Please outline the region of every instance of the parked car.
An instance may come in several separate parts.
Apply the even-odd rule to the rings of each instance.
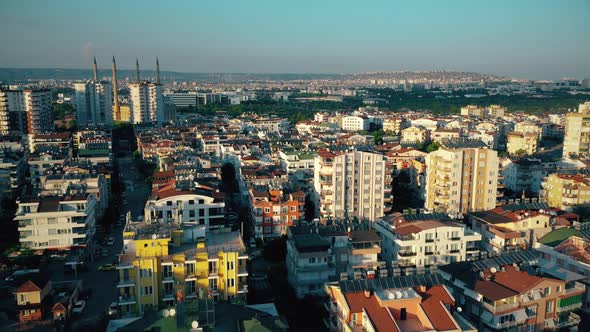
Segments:
[[[76,314],[81,314],[83,311],[85,307],[86,303],[84,300],[81,300],[76,302],[72,310],[73,313]]]
[[[108,245],[106,246],[113,246],[114,244],[114,239],[113,237],[109,237],[107,240],[106,244]]]
[[[116,268],[114,264],[104,264],[98,267],[98,271],[111,271],[115,269]]]
[[[114,316],[118,314],[118,306],[116,302],[112,302],[110,306],[109,305],[108,314],[110,316]]]

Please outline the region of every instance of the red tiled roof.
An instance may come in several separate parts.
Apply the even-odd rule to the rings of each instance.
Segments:
[[[508,265],[504,267],[505,271],[495,273],[495,282],[503,286],[513,290],[519,293],[525,292],[543,280],[544,278],[532,275],[524,271],[517,271],[512,265]]]
[[[445,304],[454,305],[455,303],[454,299],[453,298],[444,285],[434,285],[427,290],[426,293],[427,294],[433,297],[437,298]]]
[[[17,293],[28,292],[40,291],[41,290],[36,284],[29,280],[18,287],[16,291]]]
[[[382,307],[379,305],[376,295],[371,295],[368,299],[363,292],[353,292],[351,293],[344,293],[347,302],[351,313],[359,313],[365,310],[371,321],[376,331],[383,332],[399,332],[399,331],[389,311],[386,307]]]
[[[455,330],[459,328],[455,323],[441,301],[436,297],[432,296],[421,303],[422,308],[423,308],[428,318],[433,325],[434,329],[438,331]]]

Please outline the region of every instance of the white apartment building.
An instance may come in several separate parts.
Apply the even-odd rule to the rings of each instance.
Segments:
[[[6,134],[13,132],[32,135],[37,133],[53,131],[54,127],[53,120],[53,114],[51,92],[49,89],[0,89],[0,134]]]
[[[145,218],[146,222],[155,221],[169,223],[190,223],[204,225],[209,229],[222,228],[225,226],[225,204],[223,200],[223,194],[206,189],[199,188],[184,190],[178,190],[174,188],[164,187],[151,195],[147,201],[144,210]]]
[[[93,238],[95,231],[95,215],[97,204],[94,194],[88,193],[82,193],[77,195],[63,196],[40,197],[25,199],[18,202],[18,207],[14,221],[18,223],[19,241],[22,247],[34,249],[65,249],[86,244]]]
[[[159,126],[164,122],[165,107],[161,84],[143,81],[139,83],[131,83],[128,85],[130,92],[130,110],[131,122],[135,124],[153,123]]]
[[[113,121],[112,92],[112,85],[106,81],[88,81],[74,84],[75,94],[76,108],[77,126],[81,128],[91,127],[95,127],[99,126],[108,128],[112,127]]]
[[[297,297],[301,298],[307,295],[319,295],[324,293],[323,287],[325,283],[335,280],[336,276],[335,264],[332,259],[332,255],[330,252],[330,242],[315,232],[310,234],[299,234],[295,235],[289,234],[289,239],[287,242],[287,254],[286,261],[288,282],[293,288]]]
[[[334,158],[332,178],[334,216],[337,218],[356,218],[363,220],[375,221],[384,214],[385,188],[385,180],[386,160],[383,155],[369,152],[357,151],[339,155]]]
[[[375,226],[381,236],[382,244],[381,258],[385,261],[388,267],[413,268],[421,269],[450,263],[463,261],[479,255],[481,235],[465,227],[465,225],[453,222],[444,214],[418,215],[408,215],[394,214],[380,219]]]
[[[447,143],[449,145],[431,153],[426,158],[427,173],[426,178],[426,196],[425,207],[432,211],[453,214],[493,209],[496,205],[499,164],[497,152],[493,150],[481,148],[486,145],[481,142],[463,141],[465,142]]]
[[[314,189],[319,198],[318,207],[319,205],[320,218],[323,220],[335,217],[334,216],[334,191],[333,174],[334,170],[333,166],[336,155],[331,152],[324,150],[319,150],[316,157],[314,159]]]
[[[359,116],[343,116],[341,122],[342,120],[342,129],[346,131],[354,131],[369,130],[370,122],[369,124],[369,119],[367,117]]]

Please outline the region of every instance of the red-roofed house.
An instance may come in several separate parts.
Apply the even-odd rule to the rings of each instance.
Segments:
[[[47,296],[51,290],[51,282],[49,279],[40,277],[33,280],[28,280],[18,287],[15,293],[17,304],[17,308],[19,315],[19,321],[21,322],[42,320],[43,316],[44,303]]]

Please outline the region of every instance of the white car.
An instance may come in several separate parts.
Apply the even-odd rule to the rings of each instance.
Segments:
[[[109,307],[108,311],[108,315],[111,316],[117,315],[118,311],[118,307],[116,302],[112,302],[110,306]]]
[[[72,310],[73,313],[77,314],[81,314],[83,311],[85,307],[85,301],[81,300],[82,301],[77,301],[74,306]]]

